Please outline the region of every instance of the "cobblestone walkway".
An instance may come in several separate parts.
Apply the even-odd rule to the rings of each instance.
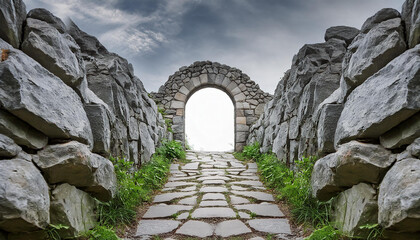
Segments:
[[[186,164],[171,164],[171,176],[159,195],[154,198],[153,205],[147,210],[138,224],[134,238],[147,239],[151,236],[159,235],[168,239],[180,239],[188,237],[203,238],[227,238],[240,235],[244,239],[262,239],[269,234],[281,239],[294,239],[288,221],[275,203],[272,195],[265,192],[263,185],[256,174],[257,168],[255,163],[244,164],[234,158],[232,154],[222,153],[187,152],[187,159],[192,161]]]

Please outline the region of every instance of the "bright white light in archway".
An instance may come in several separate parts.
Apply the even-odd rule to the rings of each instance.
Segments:
[[[213,88],[205,88],[194,93],[189,99],[186,105],[185,112],[185,125],[186,139],[193,150],[208,151],[233,151],[234,147],[234,107],[232,101],[227,94],[220,90]]]

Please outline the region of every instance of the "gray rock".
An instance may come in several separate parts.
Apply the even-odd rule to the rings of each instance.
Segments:
[[[74,22],[70,20],[68,24],[67,25],[67,31],[73,38],[81,48],[82,52],[95,56],[99,54],[108,54],[108,52],[106,48],[99,42],[97,38],[90,35],[80,30]]]
[[[142,159],[142,163],[144,163],[150,161],[151,157],[155,151],[155,145],[153,140],[150,135],[146,124],[142,122],[140,124],[140,140],[142,148],[142,153],[141,157]]]
[[[0,22],[2,22],[2,26],[0,29],[0,38],[6,41],[14,47],[19,49],[20,42],[22,38],[22,29],[24,21],[26,18],[26,6],[22,0],[11,1],[7,0],[1,0],[0,3],[1,8],[0,9]],[[3,49],[8,49],[7,47]]]
[[[255,220],[251,220],[247,221],[250,227],[257,231],[266,233],[277,234],[283,233],[287,234],[291,234],[291,231],[290,226],[287,219],[253,219]]]
[[[6,160],[0,161],[0,213],[0,228],[8,232],[25,232],[34,231],[45,228],[50,222],[50,202],[48,186],[40,172],[32,163],[25,160],[17,159],[12,160]]]
[[[253,181],[246,180],[237,182],[232,182],[229,184],[238,185],[254,186],[263,186],[262,182],[258,181]]]
[[[420,113],[418,113],[413,116],[387,132],[380,137],[380,142],[383,147],[390,149],[399,148],[405,145],[412,143],[416,138],[420,137]]]
[[[33,159],[36,165],[40,168],[48,182],[52,184],[61,183],[65,182],[78,187],[82,188],[100,200],[107,201],[113,197],[116,191],[116,177],[112,163],[108,160],[96,154],[91,153],[86,145],[74,141],[67,143],[47,146],[46,148],[38,152],[38,157]]]
[[[230,208],[226,207],[200,207],[193,211],[191,215],[191,217],[196,219],[207,218],[234,218],[236,217],[236,213]]]
[[[227,221],[221,222],[217,224],[215,230],[215,234],[224,238],[232,236],[240,235],[253,232],[241,221],[239,220],[231,220]]]
[[[161,204],[163,205],[157,205],[151,206],[143,216],[143,218],[163,218],[168,217],[181,211],[190,210],[192,209],[192,206],[176,205],[167,205]]]
[[[213,235],[214,230],[213,226],[207,223],[199,221],[191,220],[189,220],[180,227],[176,232],[178,234],[186,235],[196,237],[204,238]]]
[[[206,193],[205,195],[204,193],[202,200],[226,200],[225,196],[221,193]]]
[[[193,195],[197,193],[196,191],[191,191],[193,192],[180,192],[168,193],[160,194],[156,196],[155,197],[153,201],[154,203],[158,203],[169,202],[175,199],[184,197]]]
[[[205,186],[200,189],[200,192],[207,193],[217,193],[228,192],[228,189],[225,187],[211,187]]]
[[[399,232],[420,232],[420,216],[419,212],[420,200],[420,160],[416,159],[406,159],[398,162],[388,171],[380,185],[378,199],[379,213],[378,215],[379,223],[387,229]]]
[[[260,204],[255,204],[237,205],[233,206],[239,210],[246,210],[250,211],[254,213],[258,216],[269,217],[283,217],[284,215],[280,210],[277,205],[273,204],[268,204],[264,203]]]
[[[98,104],[85,104],[84,107],[92,129],[93,137],[93,147],[92,152],[104,155],[108,155],[110,152],[111,136],[111,132],[110,121],[108,115],[109,114],[107,109],[104,105]]]
[[[232,195],[230,195],[230,200],[231,204],[235,205],[242,204],[247,204],[251,202],[248,199]]]
[[[406,0],[403,5],[402,8],[402,19],[404,20],[406,29],[406,37],[409,47],[412,48],[418,44],[420,43],[420,5],[418,0]]]
[[[65,33],[66,31],[66,27],[64,23],[63,23],[61,19],[53,15],[52,13],[45,9],[41,8],[36,8],[31,10],[30,10],[27,15],[27,18],[37,19],[45,22],[49,24],[59,31],[61,33]]]
[[[189,205],[196,205],[197,201],[197,196],[192,196],[194,197],[190,197],[182,199],[178,202],[178,204]]]
[[[228,204],[227,201],[222,200],[220,201],[201,201],[199,205],[201,207],[209,207],[220,206],[224,207],[225,205],[227,208]]]
[[[48,139],[45,135],[33,128],[29,125],[18,118],[11,114],[6,111],[0,109],[0,133],[8,136],[14,140],[17,144],[25,146],[29,148],[36,149],[41,149],[47,145]]]
[[[70,138],[88,144],[92,144],[92,134],[89,122],[79,97],[73,90],[31,58],[24,54],[19,50],[11,49],[9,58],[0,65],[0,78],[4,80],[0,82],[0,102],[4,109],[15,115],[46,135],[51,138],[67,139]],[[10,48],[9,45],[0,39],[0,48]]]
[[[395,161],[395,157],[391,155],[391,152],[378,145],[362,143],[354,141],[341,145],[337,152],[320,159],[316,162],[313,169],[311,182],[313,195],[322,201],[325,201],[336,195],[344,189],[348,188],[361,182],[365,182],[377,184],[379,183],[389,168]]]
[[[328,41],[329,39],[336,38],[345,41],[347,45],[349,45],[355,37],[359,34],[359,30],[355,28],[346,26],[335,26],[327,29],[324,37],[325,41]]]
[[[0,134],[0,158],[12,158],[16,156],[21,150],[22,152],[21,146],[20,148],[17,144],[16,145],[12,139],[2,134]]]
[[[343,79],[349,86],[349,90],[344,93],[346,97],[350,91],[364,82],[364,81],[406,50],[406,44],[404,38],[404,33],[401,18],[394,18],[386,21],[382,22],[373,28],[365,35],[362,34],[357,37],[349,47],[348,58],[343,64]]]
[[[323,156],[325,153],[331,153],[335,151],[334,142],[335,130],[343,108],[343,105],[339,104],[326,104],[321,110],[320,117],[319,117],[317,133],[318,153]]]
[[[251,197],[261,201],[274,201],[274,199],[272,195],[267,193],[262,192],[250,191],[230,191],[234,194],[247,197]]]
[[[71,87],[77,87],[84,78],[85,72],[84,64],[79,47],[72,37],[66,33],[61,33],[53,26],[43,21],[32,18],[27,18],[21,50],[39,63],[49,71],[61,79],[65,83]]]
[[[182,222],[171,220],[140,220],[138,226],[137,225],[137,230],[135,234],[135,237],[137,237],[149,235],[155,235],[167,233],[172,231],[176,229],[181,223]]]
[[[95,213],[96,204],[94,199],[86,193],[80,190],[75,187],[65,183],[58,186],[52,191],[50,215],[51,219],[51,223],[56,225],[60,224],[70,227],[67,229],[63,229],[59,230],[60,236],[69,238],[78,236],[82,233],[87,231],[95,226],[97,221],[97,217]]]
[[[185,182],[181,181],[177,181],[175,182],[170,182],[166,183],[164,187],[170,188],[175,187],[181,187],[195,185],[197,184],[193,182]]]
[[[373,224],[377,223],[378,215],[378,208],[376,196],[377,196],[376,190],[369,185],[364,183],[361,183],[339,194],[333,205],[332,222],[334,222],[337,228],[339,229],[348,236],[354,236],[368,238],[369,232],[367,229],[360,229],[360,227],[369,224]]]
[[[226,182],[223,180],[205,180],[201,183],[204,185],[224,185]]]
[[[377,25],[387,20],[401,17],[400,13],[396,10],[391,8],[384,8],[382,9],[366,20],[362,26],[361,31],[362,33],[366,33],[368,32]]]
[[[407,147],[407,149],[410,153],[413,156],[417,158],[420,158],[420,138],[417,138],[414,142]]]
[[[420,86],[420,79],[418,76],[420,72],[420,45],[403,53],[353,91],[348,98],[338,122],[335,137],[336,145],[353,139],[362,138],[377,138],[415,113],[420,110],[420,88],[414,86]]]

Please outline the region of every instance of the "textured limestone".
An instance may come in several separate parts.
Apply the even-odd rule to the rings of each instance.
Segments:
[[[2,134],[0,134],[0,158],[11,158],[16,156],[22,149],[17,144],[16,145],[12,139]]]
[[[40,172],[31,162],[21,159],[15,159],[11,160],[4,160],[0,161],[0,194],[1,198],[0,205],[0,229],[10,232],[28,232],[43,229],[50,223],[50,202],[48,186]]]
[[[22,37],[22,31],[23,23],[26,17],[26,6],[22,0],[11,1],[7,0],[1,0],[0,3],[1,8],[0,9],[0,21],[2,25],[0,29],[0,38],[4,40],[13,46],[13,47],[18,48],[20,44]]]
[[[183,224],[176,232],[178,234],[186,235],[196,237],[204,238],[213,235],[214,230],[213,226],[207,223],[199,221],[191,220],[189,220],[189,221]]]
[[[289,225],[287,219],[255,219],[253,220],[249,220],[248,223],[250,227],[257,231],[268,233],[277,234],[283,233],[287,234],[291,234],[291,230]]]
[[[215,234],[222,237],[227,237],[239,235],[248,233],[252,232],[242,221],[238,220],[231,220],[227,221],[221,222],[217,224],[215,230]]]
[[[224,207],[200,207],[202,208],[197,208],[191,215],[192,218],[200,219],[201,218],[235,218],[236,216],[235,212],[230,208]]]
[[[237,205],[233,206],[239,210],[248,210],[254,213],[258,216],[269,217],[283,217],[284,215],[280,210],[277,205],[273,204],[267,204],[261,203],[263,204],[255,204]]]
[[[148,210],[143,216],[143,218],[160,218],[169,217],[174,214],[178,213],[180,211],[191,210],[192,208],[192,206],[175,205],[154,205],[156,206],[151,206]]]
[[[137,226],[137,230],[135,236],[156,235],[170,232],[176,229],[181,223],[182,222],[171,220],[141,220]]]

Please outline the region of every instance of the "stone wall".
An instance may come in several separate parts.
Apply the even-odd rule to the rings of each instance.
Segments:
[[[154,101],[149,98],[140,80],[134,75],[132,65],[118,55],[111,53],[95,38],[81,31],[74,23],[64,24],[60,19],[43,9],[33,9],[27,15],[25,4],[20,0],[7,1],[0,0],[0,47],[2,51],[2,58],[0,64],[0,239],[45,239],[43,230],[50,224],[63,224],[71,227],[60,234],[66,237],[72,237],[94,226],[96,222],[94,197],[104,202],[110,200],[116,192],[116,178],[113,166],[107,157],[125,157],[139,165],[150,160],[155,148],[163,138],[171,138]]]
[[[266,103],[273,98],[271,95],[262,91],[257,84],[241,71],[235,68],[220,64],[216,62],[204,61],[197,62],[187,67],[181,67],[177,72],[170,76],[167,82],[159,89],[158,93],[152,93],[153,97],[165,111],[165,117],[171,119],[173,123],[174,139],[185,143],[185,107],[188,100],[196,91],[207,87],[211,87],[219,89],[225,92],[231,99],[233,103],[235,111],[235,150],[240,151],[245,144],[248,134],[249,128],[258,118],[261,114]]]
[[[265,152],[272,150],[278,158],[293,166],[293,161],[304,156],[316,155],[321,158],[315,164],[312,176],[312,185],[313,195],[323,202],[334,197],[334,205],[333,220],[341,230],[351,235],[367,236],[367,230],[361,230],[360,226],[377,223],[384,227],[386,237],[392,239],[419,239],[420,233],[420,63],[420,0],[406,0],[401,13],[394,9],[383,9],[365,21],[360,31],[356,29],[342,26],[329,28],[325,34],[325,43],[305,45],[294,58],[292,66],[278,85],[273,100],[266,104],[264,113],[250,131],[248,143],[258,141],[262,143],[261,150]]]

